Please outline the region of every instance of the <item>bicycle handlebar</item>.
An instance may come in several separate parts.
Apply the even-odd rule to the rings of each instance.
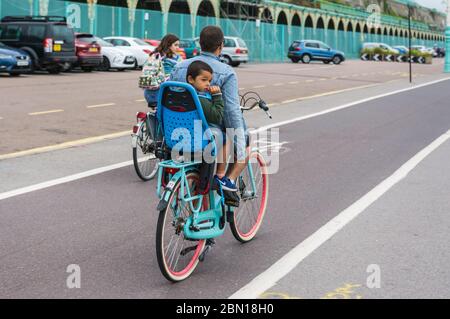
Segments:
[[[240,98],[241,110],[242,112],[251,110],[252,109],[256,106],[258,105],[267,115],[271,120],[273,118],[269,112],[269,108],[264,100],[260,97],[258,93],[251,91],[249,91],[242,95],[240,95],[241,100]],[[249,102],[253,103],[248,106]]]

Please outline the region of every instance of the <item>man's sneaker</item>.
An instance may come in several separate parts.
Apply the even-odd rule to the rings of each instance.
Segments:
[[[218,178],[216,175],[215,177],[216,179],[221,186],[223,190],[226,190],[232,192],[237,192],[237,190],[238,190],[236,186],[229,178],[225,176],[221,178]]]

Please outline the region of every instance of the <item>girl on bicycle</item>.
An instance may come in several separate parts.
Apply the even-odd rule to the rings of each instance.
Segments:
[[[172,34],[168,34],[163,37],[160,43],[156,49],[149,55],[149,60],[159,60],[159,62],[163,68],[163,74],[165,81],[169,78],[173,68],[179,62],[183,60],[181,56],[177,53],[179,49],[179,39],[176,35]],[[156,107],[159,89],[145,89],[144,94],[146,100],[149,106],[153,108]]]

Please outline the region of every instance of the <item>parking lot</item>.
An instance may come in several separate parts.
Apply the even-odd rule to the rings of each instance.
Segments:
[[[0,156],[26,150],[50,146],[71,141],[88,141],[93,138],[108,136],[126,135],[134,123],[136,112],[146,110],[146,104],[143,97],[143,91],[137,87],[140,71],[118,71],[85,73],[77,70],[67,73],[53,75],[43,72],[15,77],[0,75],[1,106],[0,113],[0,132],[2,139],[0,146]],[[371,62],[367,61],[349,60],[339,65],[326,65],[321,63],[295,64],[290,62],[275,64],[245,64],[235,69],[238,75],[240,92],[256,91],[272,106],[281,105],[298,100],[302,100],[323,95],[330,95],[345,91],[362,89],[388,82],[409,80],[408,63]],[[413,64],[413,79],[439,73],[443,68],[443,59],[434,59],[431,65]]]

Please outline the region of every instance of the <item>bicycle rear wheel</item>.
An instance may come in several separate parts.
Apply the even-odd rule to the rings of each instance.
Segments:
[[[145,124],[141,124],[143,125],[137,138],[137,142],[136,147],[133,147],[133,161],[136,172],[139,177],[144,181],[148,181],[154,178],[157,172],[159,159],[156,158],[154,154],[154,150],[156,146],[154,141],[151,137],[148,132],[147,126]]]
[[[266,163],[262,155],[258,152],[253,152],[250,156],[249,163],[246,168],[241,174],[237,181],[238,188],[241,198],[240,206],[234,209],[233,217],[230,221],[230,228],[235,238],[239,241],[244,243],[249,241],[254,238],[262,223],[266,211],[268,198],[269,184]]]
[[[166,208],[159,212],[158,224],[157,225],[156,244],[157,258],[160,270],[166,279],[173,282],[178,282],[188,278],[195,269],[199,261],[198,259],[205,246],[205,240],[197,240],[195,241],[184,238],[183,226],[187,219],[192,213],[189,203],[183,203],[181,199],[184,194],[181,194],[181,179],[178,179],[174,187]],[[192,196],[199,194],[197,188],[200,181],[198,172],[190,172],[186,175]],[[203,205],[202,210],[207,210],[209,206],[208,196],[206,194],[203,198]],[[194,206],[199,203],[194,201]]]

